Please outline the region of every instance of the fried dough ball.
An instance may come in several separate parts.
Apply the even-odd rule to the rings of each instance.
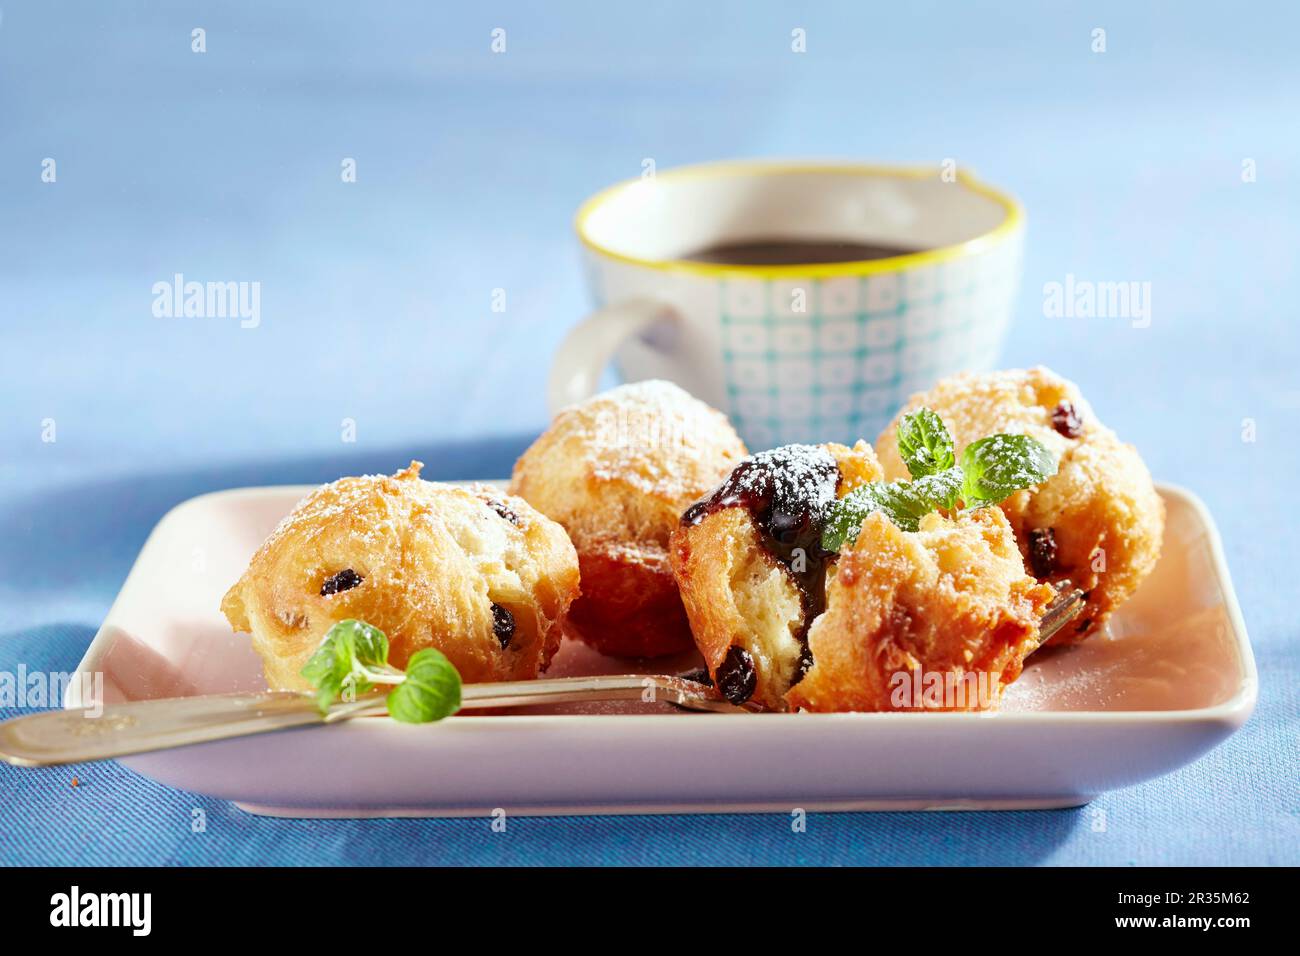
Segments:
[[[978,374],[965,373],[941,381],[930,391],[913,396],[898,416],[924,405],[938,414],[953,435],[958,456],[968,443],[999,432],[1028,434],[1050,448],[1059,458],[1059,472],[1038,487],[1017,492],[1000,505],[1010,521],[1028,568],[1038,580],[1052,583],[1068,581],[1088,594],[1086,606],[1075,621],[1052,638],[1052,643],[1075,642],[1100,629],[1112,611],[1130,596],[1155,565],[1162,545],[1165,509],[1139,453],[1100,422],[1075,385],[1043,367]],[[888,479],[907,478],[907,470],[897,451],[897,418],[878,438],[876,449]]]
[[[881,469],[870,446],[860,441],[852,450],[842,445],[792,445],[757,454],[743,461],[712,494],[687,511],[671,540],[671,560],[697,645],[718,691],[735,703],[753,701],[769,709],[783,709],[785,692],[810,663],[804,638],[807,626],[822,608],[825,554],[820,547],[821,526],[830,503],[861,485],[881,478]]]
[[[807,639],[813,665],[785,696],[790,706],[813,711],[976,710],[994,706],[1005,687],[1019,676],[1024,657],[1038,646],[1039,620],[1056,591],[1026,575],[1008,519],[998,508],[980,508],[950,519],[933,512],[921,519],[918,532],[903,532],[881,512],[867,516],[853,545],[846,546],[828,572],[826,611],[812,623]]]
[[[420,480],[419,461],[392,476],[347,477],[321,487],[297,505],[255,554],[246,572],[224,597],[221,608],[234,630],[250,632],[271,689],[309,690],[299,672],[334,623],[349,618],[363,620],[384,631],[390,642],[390,662],[400,668],[418,650],[434,646],[449,658],[466,682],[532,679],[547,666],[561,639],[560,621],[579,590],[578,558],[563,529],[523,502],[485,486],[459,487]]]
[[[581,569],[582,594],[568,613],[568,630],[603,653],[626,657],[662,656],[691,649],[692,635],[668,558],[668,542],[684,510],[725,476],[747,451],[725,416],[669,382],[651,381],[621,386],[561,411],[546,432],[524,453],[514,468],[510,490],[565,527],[576,548]]]

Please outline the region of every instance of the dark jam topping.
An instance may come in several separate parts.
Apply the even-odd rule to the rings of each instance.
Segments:
[[[716,672],[718,690],[725,699],[738,706],[749,700],[756,689],[757,677],[754,662],[750,654],[741,647],[732,645]]]
[[[515,622],[513,614],[508,609],[493,602],[492,606],[493,624],[493,632],[498,639],[503,649],[509,645],[515,633]]]
[[[805,625],[799,637],[803,647],[796,683],[812,664],[806,641],[807,627],[825,608],[825,562],[834,555],[821,549],[821,536],[828,512],[835,499],[841,473],[833,456],[822,446],[790,445],[753,455],[741,462],[710,496],[690,507],[681,518],[683,525],[695,525],[709,515],[726,508],[739,507],[748,510],[768,551],[785,567],[802,595]],[[743,650],[733,647],[732,652],[743,653],[752,670],[753,662]]]
[[[520,524],[518,515],[502,501],[492,498],[486,500],[487,505],[499,515],[506,520],[516,526]]]
[[[1052,424],[1055,430],[1064,437],[1075,439],[1080,437],[1083,433],[1082,421],[1074,405],[1069,400],[1063,400],[1057,405],[1052,414]]]
[[[1029,554],[1031,569],[1036,578],[1043,579],[1050,577],[1055,573],[1057,566],[1058,549],[1053,528],[1030,529],[1028,536]]]
[[[323,597],[349,590],[361,584],[364,579],[351,568],[347,568],[337,573],[324,581],[318,593]]]
[[[840,473],[834,457],[821,446],[789,445],[753,455],[742,461],[710,496],[691,506],[682,517],[682,523],[688,525],[699,523],[708,515],[728,507],[744,507],[751,513],[764,535],[791,548],[796,547],[804,539],[819,538],[827,511],[834,500]]]

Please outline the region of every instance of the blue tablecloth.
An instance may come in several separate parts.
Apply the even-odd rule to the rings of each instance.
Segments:
[[[1297,863],[1298,629],[1291,553],[1300,528],[1294,496],[1300,414],[1299,276],[1300,132],[1294,6],[1259,4],[1246,16],[1198,4],[911,5],[732,3],[587,4],[451,9],[324,2],[289,11],[245,0],[224,4],[75,3],[5,4],[0,35],[0,672],[73,670],[155,520],[180,499],[231,485],[322,481],[360,470],[389,470],[418,454],[437,478],[501,475],[543,423],[546,358],[585,305],[569,217],[584,195],[642,168],[730,156],[801,155],[937,162],[948,157],[1021,195],[1030,217],[1025,286],[1004,364],[1048,363],[1082,383],[1102,417],[1140,447],[1157,476],[1197,490],[1218,519],[1261,672],[1260,706],[1245,729],[1201,761],[1156,782],[1102,797],[1087,810],[1024,813],[813,815],[804,834],[780,816],[513,819],[500,835],[485,820],[299,821],[260,819],[105,765],[34,771],[0,767],[0,861],[15,863],[997,863],[1100,864]],[[174,276],[261,282],[261,323],[154,317],[152,286]],[[1066,279],[1151,282],[1152,323],[1045,317],[1042,286]],[[356,443],[341,442],[342,419],[356,421]],[[793,29],[805,30],[807,53],[791,52]],[[193,809],[206,811],[206,832],[191,832]],[[492,311],[493,289],[506,289],[507,311]],[[489,48],[496,27],[505,29],[506,52]],[[358,181],[340,181],[349,157]]]

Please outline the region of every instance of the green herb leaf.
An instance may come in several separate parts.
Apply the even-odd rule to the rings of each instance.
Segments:
[[[953,467],[955,463],[953,439],[938,415],[929,408],[924,407],[903,416],[897,428],[897,441],[899,452],[913,480],[937,474]]]
[[[881,511],[897,526],[906,531],[917,531],[920,518],[934,509],[934,504],[918,493],[914,483],[900,481],[891,483],[872,483],[861,486],[835,502],[830,509],[823,529],[822,546],[825,551],[839,552],[845,544],[853,544],[864,520],[873,512]]]
[[[418,652],[410,658],[405,673],[388,664],[389,642],[382,631],[365,622],[348,619],[332,625],[319,647],[300,672],[317,690],[317,703],[323,713],[348,690],[358,695],[371,691],[377,684],[396,685],[385,699],[390,715],[399,721],[418,723],[438,720],[458,711],[461,701],[461,678],[455,667],[440,651],[430,648]]]
[[[373,688],[372,672],[386,667],[389,647],[385,633],[367,623],[353,619],[346,619],[333,625],[326,634],[319,647],[299,673],[318,688],[318,704],[323,712],[349,689],[358,695]]]
[[[387,696],[388,713],[396,720],[409,723],[421,723],[439,720],[456,712],[461,706],[461,678],[455,667],[439,650],[428,648],[418,652],[408,660],[405,680]]]
[[[963,474],[961,497],[967,509],[997,504],[1015,492],[1040,483],[1057,472],[1058,462],[1050,450],[1038,441],[1026,435],[999,434],[981,439],[966,447],[962,456],[961,467]]]
[[[917,495],[931,504],[931,510],[937,509],[954,510],[960,498],[964,480],[964,473],[960,467],[954,466],[935,474],[922,477],[911,483]]]

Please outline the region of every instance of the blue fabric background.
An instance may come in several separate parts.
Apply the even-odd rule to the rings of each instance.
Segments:
[[[241,3],[5,3],[0,33],[0,669],[73,670],[154,522],[172,505],[199,492],[242,484],[319,481],[423,457],[433,478],[500,476],[544,422],[543,386],[548,355],[585,304],[569,218],[584,195],[642,168],[731,156],[832,156],[936,162],[949,156],[1022,197],[1030,219],[1025,287],[1004,364],[1048,363],[1082,383],[1102,417],[1142,449],[1155,474],[1202,494],[1219,522],[1263,678],[1258,712],[1242,732],[1192,767],[1077,810],[1035,813],[814,815],[801,835],[781,816],[516,819],[499,835],[484,820],[311,822],[259,819],[105,765],[34,771],[0,767],[0,861],[12,863],[867,863],[1226,864],[1299,862],[1295,491],[1299,406],[1300,97],[1294,4],[1033,4],[475,4],[471,10],[328,2],[287,9]],[[262,326],[242,331],[233,320],[153,318],[151,285],[179,271],[192,278],[262,282]],[[1041,287],[1066,278],[1152,282],[1153,324],[1141,330],[1120,319],[1045,319]],[[488,52],[493,27],[507,29],[507,53]],[[358,183],[340,183],[342,158],[357,159]],[[207,29],[207,53],[190,52],[191,28]],[[357,421],[357,443],[340,442],[341,419]],[[807,30],[807,53],[790,52],[793,28]],[[40,181],[44,158],[57,160],[57,183]],[[507,312],[490,311],[494,288],[507,290]],[[1095,27],[1107,30],[1106,53],[1090,50]],[[206,811],[206,833],[190,832],[193,809]],[[1256,161],[1257,182],[1242,182],[1244,159]],[[42,442],[43,420],[54,419],[57,442]]]

